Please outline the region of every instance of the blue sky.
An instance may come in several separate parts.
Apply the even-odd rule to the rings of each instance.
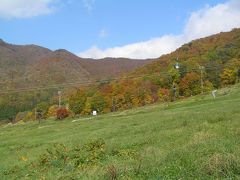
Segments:
[[[0,38],[8,42],[15,44],[37,44],[49,48],[53,50],[63,48],[84,57],[101,58],[107,56],[120,56],[136,58],[156,57],[169,52],[175,49],[184,43],[190,40],[221,31],[227,31],[234,27],[239,27],[240,23],[240,5],[239,0],[228,1],[226,0],[173,0],[169,1],[151,0],[0,0]],[[218,18],[219,23],[215,25],[220,27],[209,27],[207,31],[200,28],[196,29],[197,24],[206,23],[210,24],[208,16],[212,17]],[[236,19],[236,21],[227,22],[217,13],[220,12],[225,17],[224,13]],[[193,34],[192,37],[186,37],[186,32]],[[157,46],[161,49],[158,54]],[[194,27],[196,32],[191,32]],[[165,48],[165,44],[170,47]],[[153,48],[154,44],[157,47]]]

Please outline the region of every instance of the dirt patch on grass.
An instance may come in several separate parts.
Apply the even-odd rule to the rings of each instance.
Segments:
[[[190,140],[190,144],[197,144],[202,143],[208,140],[213,137],[215,136],[211,134],[210,133],[201,131],[202,132],[198,132],[194,134],[191,141]]]
[[[210,175],[216,176],[219,177],[231,177],[235,175],[240,175],[240,162],[239,158],[232,154],[224,154],[216,153],[218,154],[213,154],[209,159],[204,168],[204,171]]]

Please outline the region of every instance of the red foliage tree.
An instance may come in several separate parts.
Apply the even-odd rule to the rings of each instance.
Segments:
[[[69,113],[67,109],[65,108],[59,108],[57,111],[57,119],[60,120],[67,118],[69,115]]]

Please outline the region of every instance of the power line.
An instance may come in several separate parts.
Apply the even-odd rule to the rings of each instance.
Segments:
[[[204,65],[205,69],[209,69],[212,70],[217,68],[221,68],[223,66],[219,65],[214,65],[212,66],[208,67],[210,66],[205,66]],[[42,75],[41,73],[41,75],[37,75],[37,77],[49,78],[50,77],[51,79],[51,76],[50,76],[46,74]],[[10,82],[3,81],[1,82],[0,83],[1,84],[9,84]],[[73,80],[79,80],[79,78],[74,77],[76,78],[72,79]],[[196,69],[198,68],[192,68],[192,70]],[[86,77],[85,77],[86,79],[88,78]]]
[[[105,83],[116,80],[122,80],[132,78],[136,78],[147,77],[157,75],[155,74],[150,74],[152,75],[138,76],[132,77],[118,78],[114,78],[102,80],[89,81],[85,82],[66,83],[51,85],[42,87],[26,88],[12,89],[5,91],[0,91],[0,94],[16,93],[20,92],[24,92],[40,90],[45,90],[58,88],[63,87],[70,87],[82,85],[90,85],[94,83]]]
[[[62,87],[62,88],[67,87],[71,87],[85,85],[85,86],[94,84],[95,83],[105,83],[116,80],[134,79],[142,78],[146,77],[145,78],[158,75],[163,75],[172,76],[167,72],[158,72],[156,73],[138,76],[132,76],[122,77],[112,78],[108,79],[91,81],[68,83],[55,84],[46,86],[35,87],[31,88],[25,88],[11,89],[3,91],[0,90],[0,94],[5,94],[16,93],[34,91],[43,90],[47,90],[54,89]],[[183,70],[179,71],[182,73],[186,73],[190,72],[195,71],[199,72],[199,68],[193,68],[190,70]],[[210,69],[206,67],[205,69]]]
[[[99,80],[83,82],[65,83],[50,85],[42,87],[26,88],[16,89],[12,89],[5,91],[0,91],[0,94],[17,93],[22,92],[33,91],[42,90],[46,90],[58,88],[63,87],[70,87],[84,85],[90,85],[94,83],[104,83],[116,80],[133,79],[148,77],[159,75],[159,76],[162,75],[172,76],[168,73],[166,72],[157,72],[159,73],[147,74],[149,75],[135,76],[131,76],[116,78],[107,79],[103,80]],[[192,69],[190,70],[192,71],[180,71],[185,73],[189,72],[192,72],[193,70],[197,71],[200,69],[194,69],[196,68]]]

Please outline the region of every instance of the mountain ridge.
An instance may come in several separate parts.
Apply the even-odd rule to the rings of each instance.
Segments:
[[[83,82],[91,80],[96,80],[109,78],[118,76],[121,74],[130,72],[134,69],[144,65],[152,61],[153,60],[136,60],[125,58],[106,58],[97,60],[88,58],[81,58],[70,52],[64,49],[58,49],[53,51],[47,48],[36,45],[16,45],[8,43],[7,44],[4,40],[0,40],[0,82],[4,82],[9,87],[19,88],[33,86],[38,86],[52,84],[75,82]],[[15,82],[14,87],[12,84]]]

